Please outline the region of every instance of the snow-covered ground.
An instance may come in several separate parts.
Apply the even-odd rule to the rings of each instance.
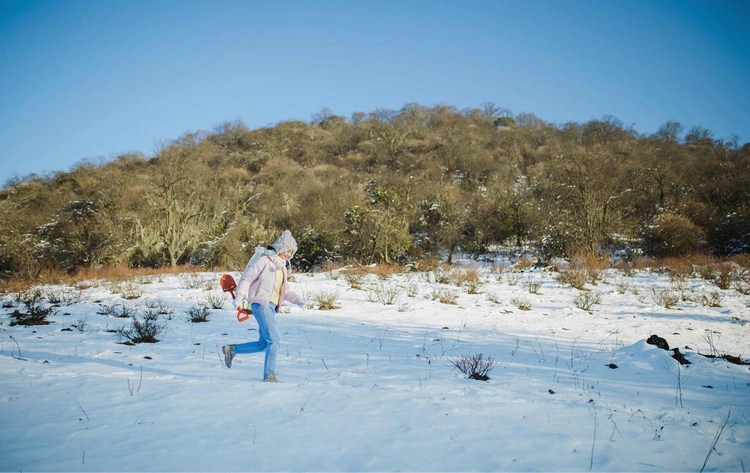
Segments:
[[[435,273],[401,273],[384,280],[368,274],[355,290],[345,277],[333,273],[295,274],[290,288],[306,296],[310,308],[285,307],[279,318],[283,337],[278,364],[280,383],[261,382],[263,355],[238,355],[231,370],[221,362],[220,346],[257,339],[256,322],[238,323],[228,302],[205,323],[190,323],[186,312],[220,295],[219,274],[168,275],[141,279],[130,284],[92,283],[89,288],[43,287],[42,292],[64,299],[45,326],[11,326],[15,304],[0,311],[0,471],[701,471],[744,471],[750,468],[750,369],[701,354],[750,355],[750,299],[734,290],[721,290],[705,280],[689,279],[676,285],[665,275],[644,271],[629,276],[606,270],[603,281],[587,287],[602,300],[589,311],[577,308],[574,299],[581,292],[557,281],[553,272],[493,273],[489,266],[481,266],[479,292],[441,282]],[[114,330],[131,326],[132,319],[116,317],[125,307],[141,318],[147,312],[167,312],[158,321],[167,324],[158,344],[123,345]],[[497,361],[488,382],[467,379],[450,361],[480,353]],[[693,364],[681,366],[665,351],[644,342],[654,333],[680,349]],[[655,302],[661,288],[684,297],[667,310]],[[334,295],[336,310],[317,310],[315,300]],[[701,297],[713,297],[720,307],[701,305]],[[387,296],[397,294],[393,305],[377,301]],[[2,298],[10,306],[12,294]],[[454,298],[455,305],[439,301]]]

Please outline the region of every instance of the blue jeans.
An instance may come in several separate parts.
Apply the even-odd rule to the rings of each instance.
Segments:
[[[276,304],[270,303],[265,307],[260,304],[254,303],[250,307],[259,327],[259,340],[256,342],[251,342],[240,344],[236,344],[234,350],[234,354],[244,354],[257,353],[265,351],[264,375],[264,379],[276,373],[276,362],[280,337],[276,317]]]

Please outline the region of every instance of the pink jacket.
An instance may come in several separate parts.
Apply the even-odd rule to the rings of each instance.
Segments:
[[[258,303],[266,307],[270,301],[276,279],[276,273],[277,269],[272,256],[266,256],[257,261],[253,266],[245,269],[239,281],[236,293],[237,304],[242,304],[243,300],[249,300],[253,303]],[[281,269],[284,273],[280,296],[280,301],[276,309],[277,313],[282,302],[285,300],[296,305],[303,300],[296,293],[286,290],[287,282],[286,267]]]

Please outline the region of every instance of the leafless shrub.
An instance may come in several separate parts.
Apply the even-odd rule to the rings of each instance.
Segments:
[[[437,267],[433,272],[435,278],[435,282],[442,284],[451,284],[453,280],[452,271],[447,270],[441,267]]]
[[[45,307],[43,304],[44,298],[41,290],[37,288],[32,288],[18,294],[19,301],[24,305],[26,310],[23,312],[17,309],[11,314],[11,318],[15,319],[10,323],[11,326],[20,325],[24,326],[47,325],[50,323],[46,317],[53,311],[53,307]]]
[[[532,279],[526,281],[526,288],[528,289],[529,293],[536,295],[540,294],[541,282],[534,280],[530,280]]]
[[[319,310],[331,310],[339,308],[336,304],[338,300],[338,293],[334,291],[322,291],[317,293],[312,296],[312,300],[316,303]]]
[[[674,307],[680,300],[680,296],[674,292],[670,290],[651,289],[651,298],[653,302],[665,308],[670,309]]]
[[[588,279],[588,274],[586,270],[582,269],[570,269],[568,270],[563,270],[557,275],[556,280],[562,284],[566,284],[571,286],[576,289],[583,290]]]
[[[214,285],[213,281],[198,273],[185,273],[178,275],[182,286],[186,289],[211,289]]]
[[[345,273],[344,277],[347,283],[349,284],[350,288],[357,290],[361,289],[364,283],[364,275],[359,273]]]
[[[405,289],[408,297],[416,297],[419,293],[419,284],[416,282],[411,280],[407,282]]]
[[[189,308],[186,312],[188,317],[188,321],[195,323],[203,323],[208,322],[211,314],[211,310],[208,306],[201,304]]]
[[[124,299],[129,300],[139,299],[144,294],[133,282],[127,282],[121,290],[121,295]]]
[[[720,307],[723,300],[723,296],[717,290],[708,294],[705,293],[701,295],[700,301],[703,306],[716,308]]]
[[[449,304],[453,305],[457,303],[458,295],[455,291],[448,289],[442,290],[433,290],[431,297],[432,300],[436,300],[444,304]]]
[[[468,356],[463,356],[456,358],[451,358],[451,364],[470,379],[485,381],[490,380],[489,373],[492,371],[496,364],[493,357],[486,357],[480,353]]]
[[[208,292],[205,297],[207,305],[212,309],[222,309],[226,300],[226,294],[220,293]]]
[[[157,313],[161,315],[171,315],[174,311],[166,306],[163,300],[159,299],[154,299],[152,300],[147,300],[145,304],[147,308],[154,310]]]
[[[379,302],[386,305],[393,305],[402,293],[402,289],[398,286],[393,284],[379,283],[370,290],[370,300]]]
[[[102,315],[111,316],[118,318],[128,318],[134,315],[135,311],[133,307],[123,304],[110,304],[108,305],[104,305],[98,314]]]
[[[630,286],[626,283],[621,281],[615,284],[616,289],[618,293],[622,295],[626,293],[629,287]]]
[[[743,295],[750,295],[750,283],[742,281],[736,281],[733,286],[733,289],[739,293]]]
[[[467,271],[465,281],[464,279],[463,285],[467,290],[468,294],[479,294],[481,288],[483,284],[478,272],[476,269],[471,269]]]
[[[85,328],[88,324],[88,317],[86,316],[82,316],[71,326],[76,329],[81,333],[85,333]]]
[[[502,303],[500,299],[494,294],[487,293],[486,295],[486,299],[490,302],[497,304],[501,304]]]
[[[603,273],[600,269],[590,268],[586,270],[586,276],[589,283],[593,285],[597,285],[604,278]]]
[[[72,288],[64,288],[57,290],[50,290],[46,292],[46,298],[50,304],[56,304],[69,306],[81,302],[84,298],[83,292],[81,290]]]
[[[599,293],[591,291],[580,291],[574,298],[574,305],[578,308],[586,311],[590,311],[593,306],[601,302],[601,296]]]
[[[741,272],[739,266],[733,263],[728,262],[718,263],[715,262],[698,266],[697,269],[698,274],[704,279],[712,282],[721,289],[725,290],[731,288],[736,281],[741,280]]]
[[[531,310],[531,303],[527,298],[519,296],[514,296],[516,297],[511,298],[511,303],[516,306],[519,310],[527,311]]]
[[[158,337],[166,328],[166,323],[158,323],[159,315],[151,314],[145,314],[141,321],[136,317],[133,318],[130,329],[123,327],[117,331],[117,335],[121,340],[125,340],[124,344],[155,343],[160,342]]]
[[[514,272],[510,272],[506,273],[506,281],[509,286],[516,286],[520,278],[519,274]]]

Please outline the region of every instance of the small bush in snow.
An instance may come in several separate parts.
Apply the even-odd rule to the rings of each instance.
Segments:
[[[742,295],[750,295],[750,284],[746,282],[742,281],[736,281],[732,288]]]
[[[431,298],[440,302],[444,304],[457,304],[458,295],[455,291],[449,290],[445,290],[434,290],[431,295]]]
[[[173,313],[173,310],[167,307],[164,301],[160,299],[153,300],[146,300],[146,307],[153,310],[157,313],[161,315],[168,315]]]
[[[374,302],[379,302],[386,305],[393,305],[402,293],[402,289],[396,285],[390,284],[378,283],[374,288],[370,290],[370,300]]]
[[[214,293],[210,292],[205,295],[206,302],[209,307],[213,309],[222,309],[226,300],[226,296],[222,293]]]
[[[14,319],[10,324],[11,326],[20,325],[26,326],[41,325],[48,325],[50,322],[45,318],[53,311],[53,307],[44,307],[42,303],[44,299],[41,290],[33,288],[19,294],[18,298],[24,305],[26,309],[24,313],[17,309],[10,315]]]
[[[735,265],[728,263],[723,263],[716,266],[713,272],[712,279],[715,284],[721,289],[725,290],[730,288],[739,278],[739,272]]]
[[[209,318],[211,314],[211,310],[208,306],[200,304],[192,307],[186,311],[188,316],[188,320],[193,323],[203,323],[208,322]]]
[[[357,273],[345,273],[344,277],[347,283],[349,284],[350,288],[357,290],[361,289],[364,282],[364,275]]]
[[[121,296],[127,300],[131,300],[138,299],[142,297],[143,293],[135,284],[131,283],[127,283],[121,290]]]
[[[128,318],[134,315],[134,309],[129,306],[121,304],[112,304],[110,305],[104,305],[98,314],[102,315],[111,316],[119,318]]]
[[[419,293],[419,285],[417,282],[413,281],[409,281],[406,286],[406,292],[408,297],[416,297]]]
[[[670,309],[679,302],[680,296],[674,292],[670,290],[664,290],[652,289],[651,294],[651,298],[653,302],[665,308]]]
[[[477,268],[471,268],[465,271],[462,284],[467,290],[468,294],[478,294],[480,289],[483,284]]]
[[[496,295],[487,293],[489,294],[486,295],[486,299],[490,302],[497,304],[501,304],[502,303],[500,299]]]
[[[331,291],[323,291],[312,296],[312,300],[316,303],[318,310],[330,310],[338,308],[336,304],[338,299],[338,293]]]
[[[716,308],[721,307],[723,298],[720,292],[715,291],[707,295],[705,293],[701,296],[700,301],[703,306]]]
[[[519,273],[512,272],[508,272],[506,275],[506,283],[510,286],[516,286],[520,278],[518,274]]]
[[[580,291],[574,298],[574,305],[578,308],[586,311],[590,311],[593,306],[601,302],[601,297],[599,293],[588,291]]]
[[[568,270],[563,270],[558,274],[556,278],[559,283],[569,285],[576,289],[583,290],[587,281],[589,280],[588,272],[584,269],[572,269]]]
[[[212,281],[205,278],[203,275],[195,273],[184,273],[179,276],[180,281],[184,289],[211,289],[214,285]]]
[[[450,284],[452,279],[451,275],[451,271],[444,269],[446,268],[438,267],[433,271],[429,273],[431,276],[428,282],[435,282],[439,284]],[[434,281],[432,280],[432,276],[434,276]]]
[[[86,316],[82,316],[71,326],[76,329],[81,333],[85,333],[85,329],[88,324],[88,319]]]
[[[541,282],[533,280],[529,280],[526,282],[526,286],[530,294],[538,295],[540,294]]]
[[[82,301],[84,298],[82,291],[80,290],[69,288],[65,288],[60,290],[53,290],[47,291],[46,296],[47,299],[50,304],[56,304],[68,306]]]
[[[142,321],[134,317],[130,328],[123,327],[117,331],[117,335],[121,340],[125,340],[124,344],[155,343],[159,342],[158,336],[166,329],[166,323],[158,323],[159,314],[149,313],[144,316]]]
[[[496,364],[493,357],[485,357],[480,353],[469,356],[463,356],[451,359],[451,364],[470,379],[485,381],[490,379],[489,374],[495,366]]]
[[[511,303],[515,305],[519,310],[527,311],[531,310],[531,303],[528,299],[524,297],[516,296],[511,299]]]

